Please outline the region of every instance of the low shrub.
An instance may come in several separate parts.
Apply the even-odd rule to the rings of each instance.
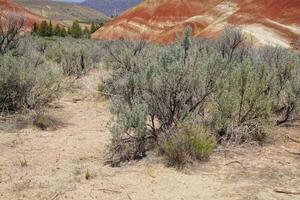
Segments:
[[[216,105],[216,110],[210,113],[213,117],[212,121],[214,128],[217,132],[219,138],[223,141],[228,141],[237,145],[248,141],[252,141],[257,135],[262,124],[267,125],[272,114],[272,109],[273,95],[269,88],[270,86],[271,76],[263,66],[258,63],[250,63],[245,60],[242,64],[236,63],[232,68],[230,73],[221,81],[214,98],[214,105]]]
[[[45,55],[48,60],[53,61],[60,67],[62,71],[65,76],[72,76],[78,78],[84,75],[89,71],[95,67],[101,60],[99,57],[102,55],[97,55],[99,58],[95,59],[97,53],[101,52],[96,45],[93,45],[91,41],[84,39],[79,40],[71,38],[55,38],[55,42],[53,42],[49,45],[47,50],[45,51]]]
[[[96,42],[86,39],[81,39],[53,37],[47,38],[29,35],[25,35],[22,37],[18,37],[18,45],[9,51],[5,52],[0,58],[0,112],[19,112],[27,110],[42,108],[55,99],[60,96],[63,89],[67,86],[66,83],[69,78],[73,79],[73,77],[78,78],[90,71],[102,61],[102,49],[101,42]]]
[[[105,85],[103,83],[99,83],[97,86],[97,90],[99,93],[103,93],[105,90]]]
[[[178,168],[181,168],[187,164],[192,162],[195,160],[208,160],[212,152],[215,147],[215,141],[211,134],[207,129],[203,128],[203,126],[199,125],[179,124],[170,131],[169,137],[163,138],[161,142],[161,146],[163,154],[166,158],[170,166],[174,166]]]
[[[52,101],[59,96],[61,89],[61,78],[60,73],[44,65],[42,66],[35,66],[31,58],[23,57],[19,57],[17,58],[10,55],[1,56],[0,63],[0,110],[3,112],[16,112],[23,111],[29,109],[38,109],[46,105]]]
[[[59,127],[62,126],[62,123],[58,121],[58,120],[51,116],[44,114],[46,113],[40,112],[33,117],[33,125],[39,129],[44,130],[55,130]]]

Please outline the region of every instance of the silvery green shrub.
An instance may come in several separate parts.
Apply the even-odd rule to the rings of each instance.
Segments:
[[[0,108],[1,112],[18,112],[23,111],[29,109],[38,109],[46,105],[52,101],[57,98],[60,93],[60,83],[61,79],[60,73],[54,70],[49,68],[45,65],[35,65],[31,57],[19,57],[17,58],[8,54],[1,57],[0,62]]]
[[[134,159],[139,159],[146,156],[147,152],[155,148],[162,149],[161,137],[166,141],[174,136],[172,130],[180,124],[197,124],[205,127],[216,138],[219,143],[230,141],[236,144],[256,140],[262,143],[266,135],[266,126],[279,124],[289,121],[297,112],[300,96],[299,77],[299,55],[293,53],[288,50],[272,47],[256,47],[246,40],[241,31],[227,28],[217,40],[193,39],[189,37],[189,30],[184,34],[183,38],[172,44],[159,46],[143,42],[123,41],[110,42],[105,45],[107,52],[106,63],[111,69],[111,78],[106,83],[105,92],[110,95],[112,100],[111,112],[114,116],[111,127],[112,137],[107,160],[110,165],[117,166],[122,162]]]
[[[45,52],[46,58],[50,60],[55,61],[61,69],[64,75],[69,76],[74,76],[78,78],[86,73],[90,70],[94,68],[96,63],[93,62],[91,52],[92,45],[91,41],[83,39],[63,38],[54,38],[55,42],[49,42],[48,48]]]
[[[217,84],[226,74],[227,69],[226,60],[210,56],[212,52],[204,51],[207,46],[205,42],[196,42],[195,45],[191,44],[190,38],[187,34],[184,39],[172,45],[164,47],[160,47],[149,45],[143,48],[144,43],[125,42],[114,45],[122,45],[124,48],[116,47],[107,47],[113,61],[112,66],[113,71],[112,78],[107,84],[109,93],[113,94],[112,109],[112,113],[116,116],[112,130],[112,141],[109,162],[113,165],[118,165],[120,162],[132,159],[138,159],[145,156],[147,151],[157,144],[158,139],[163,135],[167,138],[170,137],[168,130],[177,124],[186,121],[194,121],[201,120],[205,103],[209,100],[216,89]]]

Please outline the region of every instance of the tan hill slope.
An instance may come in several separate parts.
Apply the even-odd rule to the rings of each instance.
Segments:
[[[245,32],[250,34],[256,38],[260,43],[265,44],[279,45],[285,47],[290,47],[293,41],[300,36],[300,22],[299,18],[300,10],[300,0],[224,0],[145,0],[144,2],[128,10],[121,15],[110,22],[93,34],[93,38],[110,40],[123,38],[140,39],[144,39],[160,43],[166,43],[174,40],[178,34],[183,32],[186,27],[192,27],[194,36],[202,36],[213,37],[221,31],[227,26],[238,26]]]
[[[108,17],[104,14],[96,10],[82,6],[78,4],[67,3],[55,1],[45,0],[16,0],[16,2],[23,6],[32,12],[37,14],[45,18],[58,21],[64,24],[65,25],[70,25],[73,21],[78,20],[82,22],[95,22],[93,21],[102,22],[107,21],[111,18]]]

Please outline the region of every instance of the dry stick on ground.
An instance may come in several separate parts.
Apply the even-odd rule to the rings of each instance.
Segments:
[[[67,190],[64,190],[66,191],[56,193],[50,200],[54,200],[60,196],[60,195],[64,195],[66,192],[73,191],[75,187],[72,188]]]
[[[108,189],[103,188],[105,189],[97,189],[100,191],[106,192],[119,193],[123,193],[120,191]]]
[[[228,163],[225,164],[225,166],[226,166],[236,163],[240,165],[241,167],[245,169],[246,167],[245,168],[241,162],[236,160],[237,161],[232,161]]]
[[[93,198],[92,193],[94,191],[95,185],[93,183],[93,186],[89,194],[90,197]]]
[[[287,149],[285,149],[285,151],[291,154],[300,156],[300,152],[297,152],[291,151]]]
[[[286,135],[287,138],[292,141],[296,143],[300,143],[300,141],[291,137],[292,136]]]
[[[54,195],[52,199],[51,197],[51,200],[55,200],[60,194],[61,193],[56,193],[55,197]]]
[[[300,192],[296,192],[286,191],[282,190],[274,189],[274,192],[283,194],[296,195],[300,195]]]
[[[132,199],[128,193],[127,195],[128,199],[131,200],[132,200]]]

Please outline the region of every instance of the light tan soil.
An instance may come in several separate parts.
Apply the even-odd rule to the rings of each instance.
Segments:
[[[42,131],[31,127],[23,128],[5,125],[5,120],[0,121],[3,131],[0,130],[0,200],[24,199],[31,200],[60,200],[64,199],[85,200],[95,199],[104,200],[186,200],[204,199],[221,200],[225,199],[242,200],[274,199],[299,200],[300,195],[279,194],[273,190],[282,190],[292,192],[300,192],[300,156],[291,154],[283,150],[286,148],[300,152],[300,145],[282,136],[271,142],[262,148],[255,147],[227,152],[219,151],[214,154],[208,163],[200,163],[188,169],[181,171],[165,167],[163,160],[154,155],[150,155],[144,160],[137,162],[133,162],[119,168],[112,168],[103,164],[104,160],[105,146],[109,138],[109,131],[107,124],[111,116],[108,109],[108,101],[103,99],[89,98],[83,98],[81,93],[67,95],[55,104],[55,108],[50,109],[48,114],[63,123],[56,130]],[[288,128],[282,128],[275,131],[277,133],[289,134],[294,138],[300,139],[300,127],[295,126]],[[85,176],[89,176],[88,181]]]

